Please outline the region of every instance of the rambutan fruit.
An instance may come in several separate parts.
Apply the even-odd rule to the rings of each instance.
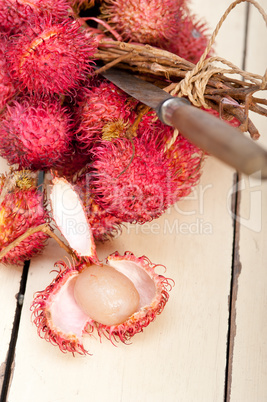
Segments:
[[[29,229],[35,227],[50,221],[43,202],[43,196],[38,190],[35,175],[31,172],[26,170],[18,171],[16,170],[7,175],[2,174],[0,177],[0,251],[2,251],[12,243],[14,242]],[[20,264],[38,254],[44,249],[48,235],[40,231],[30,235],[25,239],[18,243],[1,258],[1,262],[7,264]]]
[[[71,143],[73,134],[71,130],[72,124],[71,120],[66,111],[57,101],[51,102],[33,102],[26,99],[20,102],[14,101],[12,105],[7,107],[0,123],[0,154],[11,164],[18,164],[20,168],[36,170],[44,170],[54,167],[61,166],[63,157],[71,153]]]
[[[122,222],[119,218],[109,213],[100,205],[96,202],[94,192],[91,185],[91,174],[89,170],[89,172],[85,171],[82,175],[78,177],[75,181],[74,187],[81,199],[84,206],[85,210],[95,241],[99,241],[102,242],[119,235]]]
[[[188,141],[183,135],[173,128],[162,123],[157,117],[155,112],[151,111],[145,115],[139,124],[137,132],[139,140],[148,148],[153,144],[159,154],[162,155],[162,159],[167,167],[167,172],[166,180],[168,184],[167,191],[164,197],[164,201],[166,208],[171,205],[190,194],[193,188],[199,181],[201,174],[201,168],[205,155],[203,151],[193,144]]]
[[[58,275],[45,290],[37,292],[31,307],[33,314],[33,321],[37,327],[39,336],[50,342],[54,345],[58,345],[61,351],[83,354],[88,354],[82,343],[82,336],[87,333],[92,333],[95,329],[100,337],[104,335],[113,342],[118,341],[126,342],[136,334],[142,332],[163,310],[169,298],[169,292],[172,287],[171,281],[161,275],[155,273],[156,264],[152,264],[147,257],[136,257],[131,253],[126,253],[122,256],[116,253],[107,258],[107,265],[91,265],[87,262],[67,267],[64,262],[56,264],[59,269]]]
[[[100,337],[104,335],[113,342],[118,341],[126,342],[135,334],[143,331],[143,328],[150,324],[163,310],[169,297],[169,292],[172,287],[171,281],[155,272],[155,268],[160,265],[151,263],[147,257],[135,257],[130,251],[121,256],[117,252],[107,257],[106,266],[95,261],[95,250],[84,241],[84,234],[69,230],[68,225],[69,219],[74,219],[76,230],[79,225],[87,225],[88,221],[83,211],[82,203],[78,201],[76,192],[67,182],[61,179],[55,179],[51,194],[52,210],[57,212],[54,217],[59,229],[66,237],[71,247],[74,243],[74,251],[79,253],[78,260],[68,268],[64,262],[55,264],[59,269],[58,275],[46,289],[36,294],[31,307],[33,314],[33,321],[37,327],[40,336],[54,345],[58,345],[61,351],[83,354],[88,354],[82,343],[82,335],[96,330]],[[88,233],[90,232],[90,226],[87,226]]]
[[[179,25],[179,30],[177,30],[176,37],[172,38],[170,42],[167,46],[163,45],[165,49],[195,64],[199,61],[200,58],[207,46],[209,39],[207,33],[207,25],[202,21],[198,20],[195,15],[185,14],[181,19]],[[211,50],[210,54],[213,52]]]
[[[92,185],[94,192],[96,202],[104,208],[109,213],[117,217],[126,222],[137,222],[142,223],[153,219],[160,216],[168,206],[166,201],[168,197],[170,180],[168,168],[168,161],[164,156],[163,152],[159,152],[153,141],[146,143],[138,138],[132,140],[124,138],[101,142],[94,150],[94,173],[92,176]]]
[[[17,34],[17,33],[22,31],[27,21],[37,15],[43,18],[44,16],[49,14],[51,18],[55,19],[60,20],[67,18],[71,11],[67,0],[56,0],[56,4],[54,0],[1,0],[0,5],[0,27],[1,31],[11,35]]]
[[[171,0],[166,0],[162,1],[158,0],[139,0],[135,1],[131,0],[126,2],[121,0],[105,0],[101,8],[102,14],[102,18],[107,20],[107,23],[119,33],[124,41],[146,43],[170,51],[191,62],[196,63],[204,51],[208,43],[207,28],[206,24],[198,20],[190,11],[188,7],[187,1]]]
[[[6,51],[6,41],[0,37],[0,113],[5,106],[7,102],[7,101],[11,100],[15,93],[15,89],[12,81],[8,73],[7,64],[5,55]]]
[[[11,75],[21,90],[25,89],[32,94],[46,95],[57,94],[64,94],[75,91],[91,70],[92,61],[96,48],[96,41],[90,36],[86,35],[79,21],[68,18],[56,24],[49,16],[44,18],[36,18],[25,27],[24,32],[12,38],[7,54],[7,58],[10,64]]]
[[[83,172],[87,165],[91,163],[91,157],[88,155],[81,152],[75,141],[72,141],[70,152],[62,156],[61,163],[51,169],[55,176],[62,177],[66,178],[66,179],[71,181],[74,176],[79,176]]]
[[[80,123],[77,132],[77,141],[81,150],[85,153],[90,153],[91,149],[98,140],[116,138],[125,136],[127,130],[133,122],[135,115],[133,109],[138,102],[111,83],[106,80],[98,80],[89,88],[84,89],[80,96],[79,105],[77,112],[78,119]]]
[[[126,1],[122,0],[105,0],[102,5],[101,10],[101,18],[106,19],[108,24],[112,27],[119,33],[124,41],[139,42],[161,47],[163,43],[171,41],[176,35],[183,12],[183,8],[185,1],[173,0],[130,0]]]

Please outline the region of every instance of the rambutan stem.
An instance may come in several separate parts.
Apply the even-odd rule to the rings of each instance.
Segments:
[[[75,256],[71,248],[67,246],[64,242],[61,241],[56,234],[52,232],[47,223],[45,223],[36,227],[28,229],[25,233],[20,236],[6,247],[0,252],[0,260],[9,252],[24,240],[35,233],[39,232],[43,232],[47,234],[51,237],[55,239],[59,245],[61,247],[71,255],[75,257]]]
[[[136,132],[138,128],[138,126],[143,117],[151,108],[148,106],[144,105],[140,105],[138,112],[138,114],[134,122],[131,127],[127,130],[126,135],[127,138],[130,139],[136,136]]]
[[[55,240],[59,245],[62,248],[75,258],[76,258],[76,256],[72,249],[69,247],[61,240],[59,238],[50,228],[48,224],[45,224],[44,229],[43,227],[42,231],[47,234]]]

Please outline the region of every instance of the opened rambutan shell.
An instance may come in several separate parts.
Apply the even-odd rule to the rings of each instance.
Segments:
[[[91,70],[92,63],[92,59],[96,49],[96,43],[93,38],[85,34],[78,19],[75,21],[69,18],[56,24],[50,17],[40,18],[36,17],[33,22],[27,25],[23,33],[13,37],[7,55],[13,79],[21,90],[27,89],[30,93],[38,93],[39,95],[63,94],[70,92],[74,92],[79,86],[82,80],[86,79],[88,74]]]
[[[0,128],[0,153],[2,157],[6,158],[10,165],[17,164],[21,168],[36,170],[45,170],[49,168],[60,166],[63,162],[62,158],[72,153],[71,142],[73,137],[71,120],[65,108],[60,105],[58,101],[50,102],[33,102],[26,99],[19,102],[15,101],[11,106],[7,106],[6,110],[2,118]]]
[[[29,229],[34,228],[49,221],[49,216],[45,208],[43,200],[43,196],[38,190],[33,180],[31,171],[15,171],[8,175],[0,175],[0,251],[3,250]],[[30,235],[25,239],[20,242],[6,254],[1,260],[2,263],[11,264],[21,264],[25,261],[40,253],[46,245],[46,241],[48,237],[45,233],[40,231]]]
[[[122,323],[114,325],[105,325],[94,320],[85,314],[78,305],[74,297],[75,279],[88,265],[86,262],[76,266],[67,267],[65,263],[61,262],[56,265],[60,268],[60,272],[50,285],[43,291],[37,292],[31,307],[33,314],[33,321],[37,327],[39,336],[55,345],[58,345],[61,351],[83,354],[89,353],[84,348],[82,341],[82,335],[85,333],[92,333],[95,329],[99,336],[104,336],[111,340],[111,342],[118,341],[126,342],[137,333],[142,332],[144,327],[148,325],[162,312],[169,297],[169,292],[172,286],[171,281],[161,275],[156,274],[155,269],[157,265],[153,264],[145,257],[136,257],[131,253],[127,252],[122,256],[117,253],[110,255],[107,259],[107,263],[119,272],[129,278],[139,293],[140,299],[138,310]]]

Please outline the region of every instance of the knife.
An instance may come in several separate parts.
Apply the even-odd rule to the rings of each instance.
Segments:
[[[240,131],[221,120],[198,108],[191,105],[189,101],[185,98],[174,97],[156,86],[119,69],[111,68],[100,74],[128,94],[144,104],[155,110],[160,120],[167,125],[177,128],[179,132],[191,142],[203,150],[216,157],[225,163],[233,167],[239,172],[248,175],[254,174],[263,179],[267,179],[267,151],[251,140],[243,135]]]

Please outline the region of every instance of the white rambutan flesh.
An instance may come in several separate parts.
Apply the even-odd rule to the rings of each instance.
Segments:
[[[93,256],[95,253],[95,247],[92,232],[85,213],[84,208],[78,194],[73,189],[70,183],[66,180],[62,178],[55,178],[53,181],[53,185],[51,190],[50,197],[53,217],[60,231],[77,255],[81,257]]]
[[[132,282],[124,275],[113,268],[105,265],[101,267],[96,265],[92,265],[85,268],[85,269],[77,278],[74,288],[74,297],[77,303],[86,314],[94,320],[106,325],[113,325],[122,323],[134,313],[138,310],[140,299],[138,292]]]

